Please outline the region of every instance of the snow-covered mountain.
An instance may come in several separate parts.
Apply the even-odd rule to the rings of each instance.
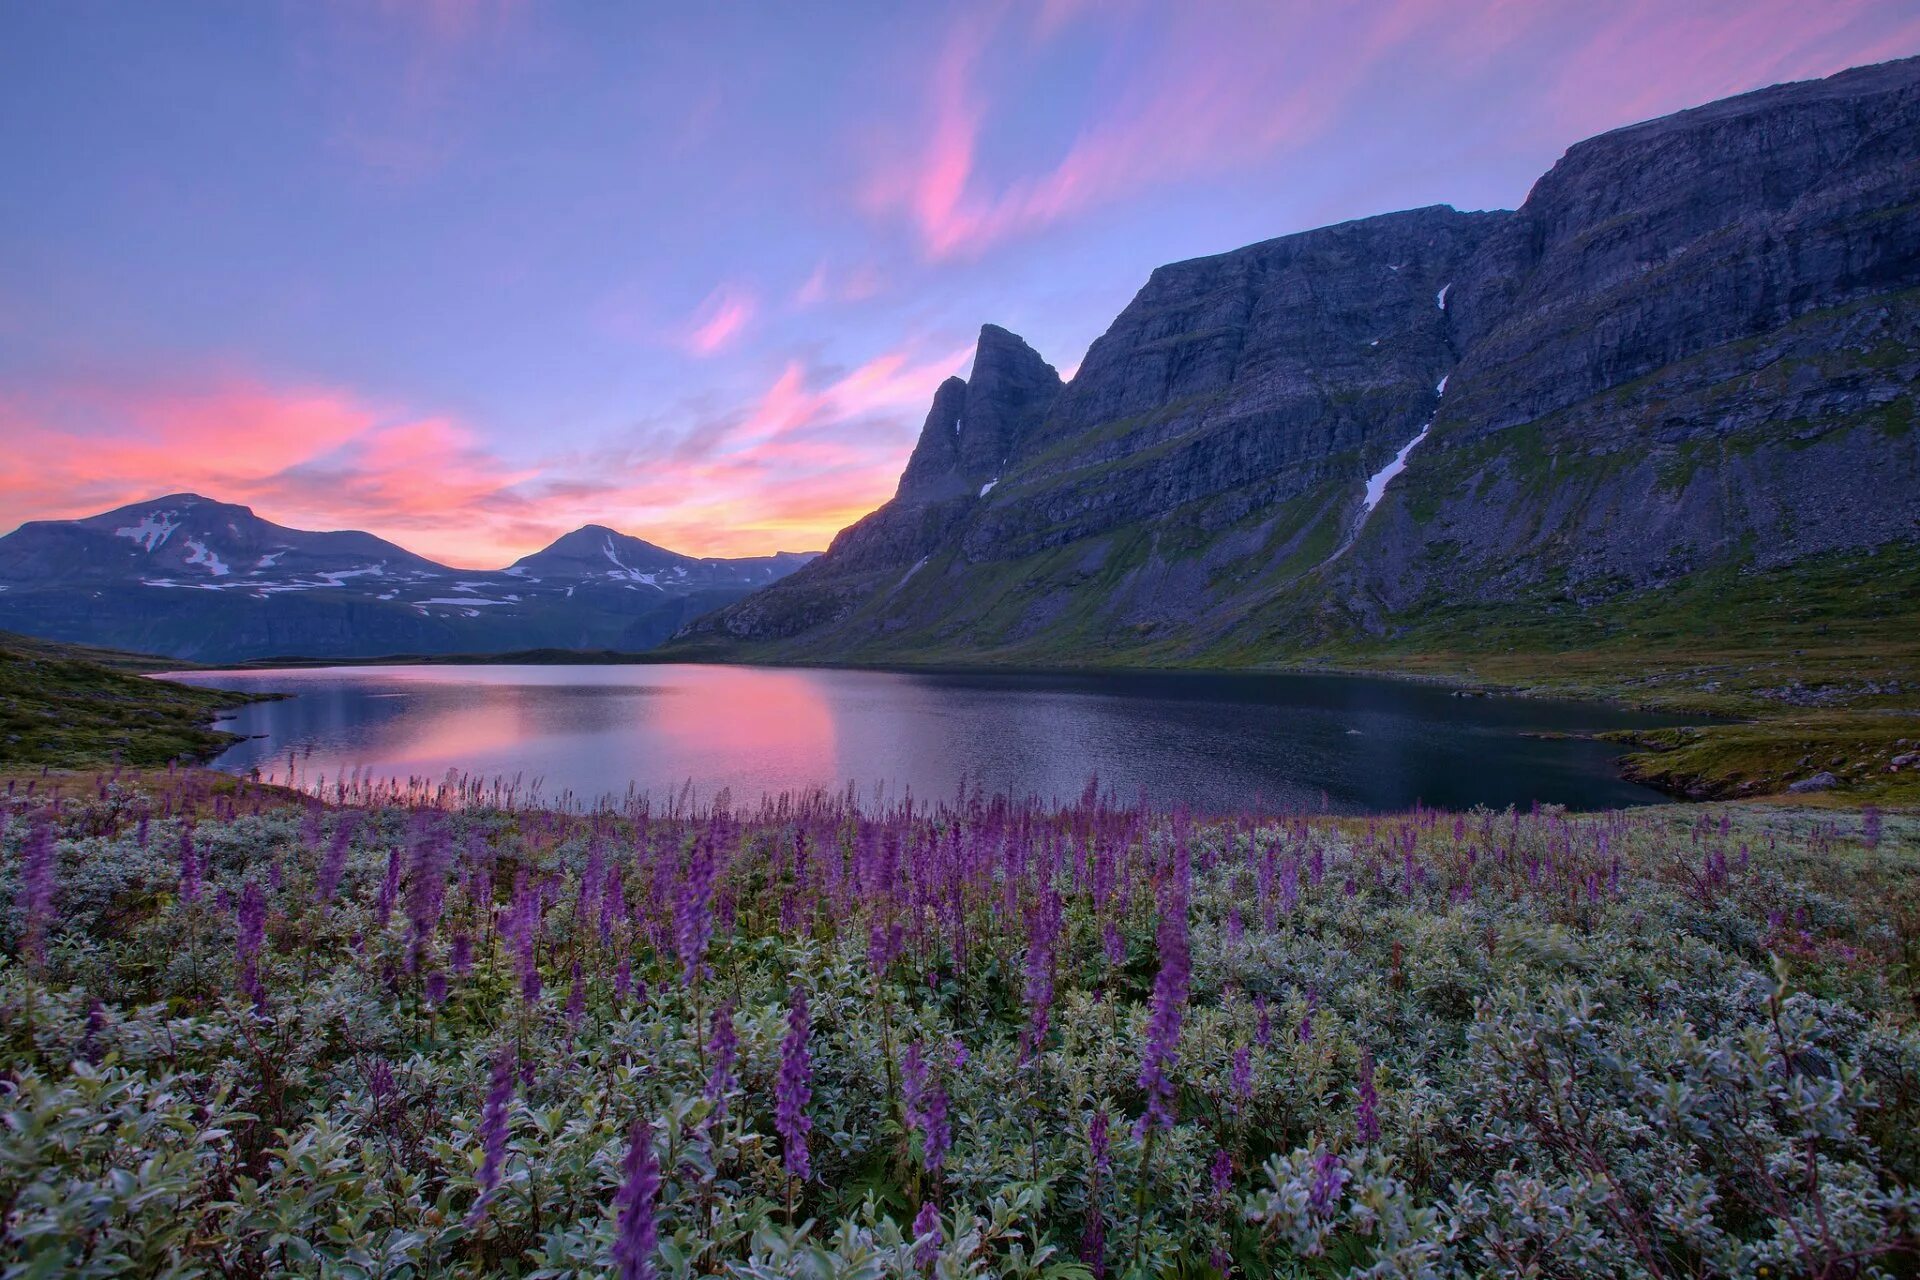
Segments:
[[[599,525],[586,526],[500,571],[461,570],[438,563],[362,531],[299,531],[262,519],[249,508],[190,494],[174,494],[78,520],[29,522],[0,540],[0,627],[56,639],[123,647],[212,662],[275,656],[361,657],[392,653],[486,652],[545,647],[636,650],[652,647],[689,619],[790,573],[813,558],[810,552],[737,559],[687,557]]]

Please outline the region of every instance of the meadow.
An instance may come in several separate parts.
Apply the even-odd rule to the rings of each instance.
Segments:
[[[307,795],[182,772],[23,777],[7,788],[0,846],[0,1264],[6,1276],[1225,1276],[1900,1276],[1920,1266],[1920,819],[1872,811],[1684,805],[1622,812],[1418,812],[1368,819],[1253,812],[1201,819],[1089,790],[1060,808],[971,793],[917,805],[816,794],[737,808],[724,796],[567,811],[479,785]]]

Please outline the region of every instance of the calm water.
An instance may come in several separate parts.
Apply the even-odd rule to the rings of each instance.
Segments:
[[[702,798],[726,786],[739,801],[778,791],[884,784],[888,795],[951,796],[960,780],[1046,799],[1077,797],[1090,773],[1128,799],[1144,787],[1153,801],[1213,811],[1264,804],[1355,811],[1547,802],[1585,808],[1652,802],[1660,795],[1616,778],[1606,744],[1527,737],[1530,733],[1601,730],[1662,722],[1599,705],[1455,697],[1445,689],[1384,679],[1303,675],[915,673],[683,665],[362,667],[194,673],[179,679],[239,689],[286,691],[295,697],[246,707],[222,727],[250,736],[217,759],[224,769],[286,775],[290,755],[306,783],[361,769],[375,777],[441,779],[450,771],[543,780],[543,794],[618,795],[634,785],[661,795],[690,780]]]

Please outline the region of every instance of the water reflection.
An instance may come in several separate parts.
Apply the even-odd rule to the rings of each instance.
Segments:
[[[1217,810],[1249,806],[1372,811],[1423,803],[1451,808],[1562,803],[1581,808],[1643,803],[1660,797],[1614,776],[1611,749],[1595,742],[1528,736],[1661,723],[1652,717],[1592,705],[1453,697],[1442,688],[1380,679],[1299,675],[1080,674],[839,671],[689,665],[362,667],[192,674],[196,682],[289,691],[296,697],[244,708],[227,728],[253,736],[219,758],[223,768],[284,773],[290,756],[308,781],[361,769],[374,778],[440,778],[450,771],[544,780],[547,793],[619,794],[632,784],[661,795],[689,781],[707,797],[723,786],[745,801],[783,790],[884,786],[889,794],[950,795],[963,778],[993,788],[1063,800],[1077,794],[1092,773],[1129,798],[1143,788],[1154,802]]]

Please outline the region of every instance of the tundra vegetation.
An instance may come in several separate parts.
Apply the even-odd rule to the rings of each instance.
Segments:
[[[724,796],[566,811],[482,784],[304,795],[179,772],[14,783],[0,834],[0,1263],[6,1275],[1037,1276],[1910,1276],[1920,1258],[1920,820],[1880,812],[1696,805],[1598,814],[1421,811],[1377,818],[1159,812],[1094,789],[1064,807],[966,793],[934,805],[816,794],[736,808]]]

